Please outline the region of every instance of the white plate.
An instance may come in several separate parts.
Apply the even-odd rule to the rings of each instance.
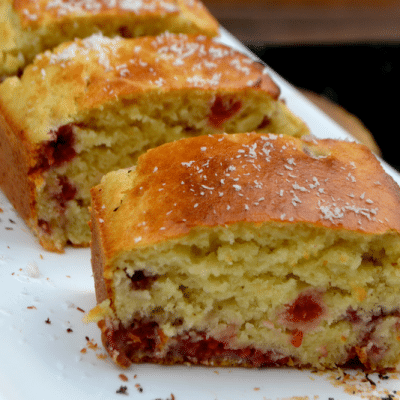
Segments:
[[[285,399],[305,395],[307,399],[334,400],[369,398],[374,394],[380,398],[394,399],[399,397],[391,397],[396,389],[400,392],[400,381],[396,375],[390,375],[389,379],[375,375],[370,377],[378,386],[372,386],[362,373],[349,375],[344,378],[340,371],[316,374],[311,371],[302,371],[287,369],[231,369],[177,366],[171,367],[148,365],[137,365],[125,371],[118,368],[107,358],[101,345],[100,332],[95,324],[85,325],[82,320],[85,311],[89,311],[95,304],[95,299],[89,249],[67,249],[65,254],[55,254],[47,252],[40,247],[6,199],[0,192],[0,255],[0,400],[53,400],[72,399],[76,400],[123,399],[127,397],[145,400],[239,400],[250,399],[259,400]],[[306,121],[316,136],[346,139],[351,137],[272,70],[273,77],[280,87],[289,107]],[[240,49],[247,50],[234,38],[222,29],[221,40]],[[391,168],[384,164],[386,170],[399,182],[400,176]],[[129,380],[123,381],[119,374],[124,374]],[[126,387],[125,394],[119,392],[121,388]]]

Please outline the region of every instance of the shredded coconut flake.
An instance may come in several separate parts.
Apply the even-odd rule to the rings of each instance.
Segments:
[[[40,276],[40,272],[38,267],[36,263],[35,262],[31,262],[27,264],[26,268],[26,272],[29,277],[34,278],[39,278]]]

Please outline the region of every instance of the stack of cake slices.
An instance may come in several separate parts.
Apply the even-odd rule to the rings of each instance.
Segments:
[[[21,74],[23,70],[34,58],[39,53],[76,38],[84,38],[100,32],[109,37],[118,36],[128,38],[149,35],[154,36],[166,31],[173,33],[202,34],[212,37],[218,35],[218,23],[199,0],[84,0],[79,1],[69,0],[0,0],[0,78],[10,75]]]
[[[0,86],[0,154],[2,161],[0,168],[0,185],[7,196],[47,250],[62,251],[67,244],[87,247],[90,242],[89,216],[90,188],[98,183],[105,173],[134,165],[139,154],[152,147],[182,138],[223,132],[236,133],[251,131],[282,133],[299,136],[308,132],[306,125],[289,111],[280,98],[280,91],[259,63],[240,53],[205,36],[164,33],[155,37],[147,36],[133,39],[109,38],[99,34],[65,43],[53,50],[38,55],[20,77],[9,77]]]
[[[255,59],[219,42],[219,24],[198,0],[119,0],[111,1],[5,0],[0,3],[0,106],[0,187],[45,249],[62,253],[67,245],[89,246],[91,242],[93,272],[98,305],[87,316],[101,328],[104,346],[117,365],[126,367],[135,362],[176,363],[254,367],[267,366],[290,366],[324,368],[347,366],[383,371],[397,367],[400,360],[400,240],[399,189],[367,148],[354,143],[310,138],[308,126],[283,103],[278,86]]]

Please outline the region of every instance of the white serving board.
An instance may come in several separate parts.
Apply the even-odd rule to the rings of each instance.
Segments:
[[[0,400],[84,400],[123,399],[128,398],[146,400],[279,400],[296,398],[328,400],[365,399],[379,398],[398,399],[394,391],[400,391],[400,381],[397,375],[391,374],[388,379],[374,375],[368,377],[378,385],[373,386],[363,373],[357,373],[343,378],[342,371],[319,373],[289,369],[246,369],[175,366],[136,365],[125,371],[118,368],[107,358],[101,344],[100,332],[95,324],[85,324],[81,319],[95,304],[94,284],[91,270],[89,249],[68,249],[64,255],[47,252],[41,248],[0,191],[0,260]],[[317,108],[275,72],[271,70],[270,74],[281,89],[282,95],[291,110],[305,120],[314,135],[323,138],[352,139],[350,135]],[[221,41],[254,56],[229,33],[221,29]],[[393,168],[382,162],[386,170],[399,184],[400,176]],[[123,381],[119,374],[124,374],[129,380]],[[124,393],[119,393],[121,386],[126,388]]]

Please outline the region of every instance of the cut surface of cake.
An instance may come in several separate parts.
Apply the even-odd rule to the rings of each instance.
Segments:
[[[99,182],[102,175],[109,171],[133,165],[138,155],[149,148],[181,138],[220,132],[230,133],[253,130],[299,135],[309,132],[307,128],[279,99],[280,90],[265,72],[264,67],[243,54],[204,36],[164,34],[160,36],[131,39],[111,39],[98,35],[64,44],[54,51],[41,54],[24,72],[21,78],[13,77],[6,79],[0,87],[0,186],[20,214],[37,235],[45,249],[60,251],[66,244],[89,245],[90,239],[89,218],[90,188]]]
[[[398,186],[366,147],[352,142],[298,138],[280,135],[244,134],[205,136],[181,140],[150,150],[140,157],[135,167],[112,172],[103,177],[101,183],[92,189],[92,263],[98,305],[88,314],[88,320],[97,322],[101,329],[104,346],[117,365],[127,367],[132,363],[148,362],[165,364],[184,363],[220,366],[290,366],[318,368],[357,367],[379,371],[397,368],[400,357],[400,198]]]
[[[100,32],[107,36],[137,37],[147,35],[157,35],[166,31],[175,33],[204,34],[208,36],[216,36],[218,32],[218,23],[199,0],[117,0],[113,1],[95,0],[76,1],[72,0],[0,0],[0,77],[15,74],[25,67],[36,55],[61,43],[75,39],[87,37]]]

